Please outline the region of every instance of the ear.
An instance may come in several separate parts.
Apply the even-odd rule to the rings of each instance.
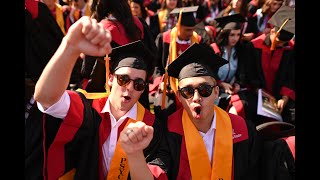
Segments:
[[[219,86],[217,86],[219,85],[215,86],[213,90],[217,98],[219,95]]]
[[[108,84],[110,88],[111,87],[112,87],[113,82],[114,78],[114,75],[113,74],[109,74]]]

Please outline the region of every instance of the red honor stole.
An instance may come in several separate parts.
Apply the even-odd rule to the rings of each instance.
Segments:
[[[110,169],[108,172],[108,174],[106,180],[116,180],[114,179],[123,180],[127,180],[127,179],[129,172],[129,167],[127,159],[126,154],[122,148],[119,141],[119,137],[118,140],[114,154],[113,159],[112,157]],[[145,113],[145,110],[143,106],[138,102],[137,105],[137,121],[142,121]],[[129,118],[125,126],[126,127],[130,122],[134,122],[136,121],[130,118]]]
[[[233,150],[232,126],[230,118],[228,114],[223,110],[215,105],[214,110],[216,113],[216,128],[214,148],[214,160],[211,167],[211,165],[208,154],[203,140],[199,132],[190,119],[185,109],[182,115],[182,122],[185,139],[188,158],[190,166],[191,174],[192,179],[201,180],[231,180],[232,176]]]

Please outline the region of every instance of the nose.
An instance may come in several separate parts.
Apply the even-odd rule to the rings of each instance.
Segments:
[[[193,99],[194,102],[199,102],[201,98],[201,97],[197,89],[196,88],[194,94]]]
[[[125,87],[128,89],[134,89],[134,83],[131,79],[130,81]]]

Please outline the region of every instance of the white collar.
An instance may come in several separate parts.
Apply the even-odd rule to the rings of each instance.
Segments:
[[[176,38],[176,42],[179,44],[190,44],[191,42],[190,38],[189,40],[180,40],[177,36]]]
[[[135,103],[131,109],[123,116],[119,119],[128,118],[126,117],[133,119],[133,120],[137,120],[137,103]],[[113,116],[111,112],[110,106],[110,102],[109,98],[108,98],[104,107],[101,112],[102,113],[108,112],[109,114]]]

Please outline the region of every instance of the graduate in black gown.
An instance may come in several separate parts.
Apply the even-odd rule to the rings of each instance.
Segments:
[[[154,105],[155,113],[159,112],[158,110],[165,108],[170,115],[181,106],[175,95],[176,91],[176,87],[175,78],[169,77],[167,82],[165,79],[165,68],[179,56],[183,52],[190,46],[194,43],[202,43],[202,37],[195,32],[195,27],[197,23],[195,14],[199,6],[192,6],[190,7],[176,8],[169,13],[174,15],[179,19],[175,27],[164,32],[159,34],[156,40],[156,44],[158,49],[158,59],[156,60],[155,71],[153,75],[153,80],[158,83],[152,85],[157,90],[154,96]],[[164,81],[166,81],[167,87],[166,92],[163,92],[163,85]],[[165,103],[163,106],[162,99],[163,94],[165,97]],[[181,17],[179,16],[181,11]],[[160,81],[156,79],[161,79]]]
[[[42,114],[38,109],[33,97],[35,85],[41,73],[61,42],[64,35],[55,20],[46,4],[33,0],[25,0],[25,63],[24,61],[25,69],[25,142],[24,150],[25,162],[25,180],[40,180],[42,175],[41,168],[43,164],[42,141],[40,140],[43,135],[41,131],[42,127]]]
[[[295,43],[293,39],[295,34],[295,11],[293,8],[282,5],[269,21],[274,27],[269,34],[263,34],[253,40],[247,44],[247,47],[251,53],[248,60],[248,71],[250,90],[246,97],[240,97],[244,102],[245,111],[255,117],[251,118],[256,125],[258,125],[267,121],[274,121],[275,119],[267,118],[263,116],[257,116],[257,103],[258,101],[257,90],[262,89],[276,98],[277,107],[281,113],[283,121],[290,123],[295,124],[295,56],[294,45]]]
[[[260,154],[262,145],[262,141],[257,135],[256,129],[251,123],[236,115],[228,113],[214,104],[214,100],[219,96],[219,88],[216,81],[218,68],[227,63],[226,60],[216,55],[210,46],[202,45],[195,43],[186,50],[173,62],[168,67],[168,75],[178,79],[178,91],[177,95],[183,107],[168,117],[167,125],[168,129],[167,139],[172,158],[174,162],[169,167],[169,179],[217,179],[240,180],[258,180]]]
[[[111,49],[111,33],[104,29],[102,24],[91,18],[84,16],[72,25],[56,52],[45,68],[36,85],[34,96],[39,110],[44,113],[42,143],[44,163],[42,168],[37,170],[43,173],[43,179],[101,179],[159,179],[166,178],[166,167],[168,156],[166,152],[167,145],[163,144],[162,129],[158,119],[140,104],[138,100],[146,86],[147,76],[152,73],[152,64],[148,60],[149,55],[144,51],[145,47],[142,42],[138,41]],[[66,90],[68,82],[74,63],[81,52],[89,55],[98,57],[107,54],[110,59],[110,74],[108,81],[111,92],[106,96],[97,98],[96,94],[92,94],[83,90],[75,91]],[[157,158],[162,156],[166,159]]]
[[[112,35],[112,39],[111,46],[116,47],[138,40],[142,40],[144,44],[149,48],[145,49],[154,55],[148,61],[154,62],[153,58],[156,58],[157,54],[156,48],[153,36],[147,24],[144,19],[133,16],[129,5],[127,0],[121,0],[117,1],[111,0],[101,0],[97,2],[95,0],[92,4],[96,7],[92,7],[93,11],[92,17],[96,19],[100,22],[104,24],[104,28],[109,30]],[[85,58],[82,65],[81,72],[83,80],[83,86],[82,88],[89,92],[105,92],[107,91],[105,62],[102,57],[85,56]],[[148,95],[149,89],[147,87],[140,98],[139,101],[145,108],[149,109],[149,102]]]

